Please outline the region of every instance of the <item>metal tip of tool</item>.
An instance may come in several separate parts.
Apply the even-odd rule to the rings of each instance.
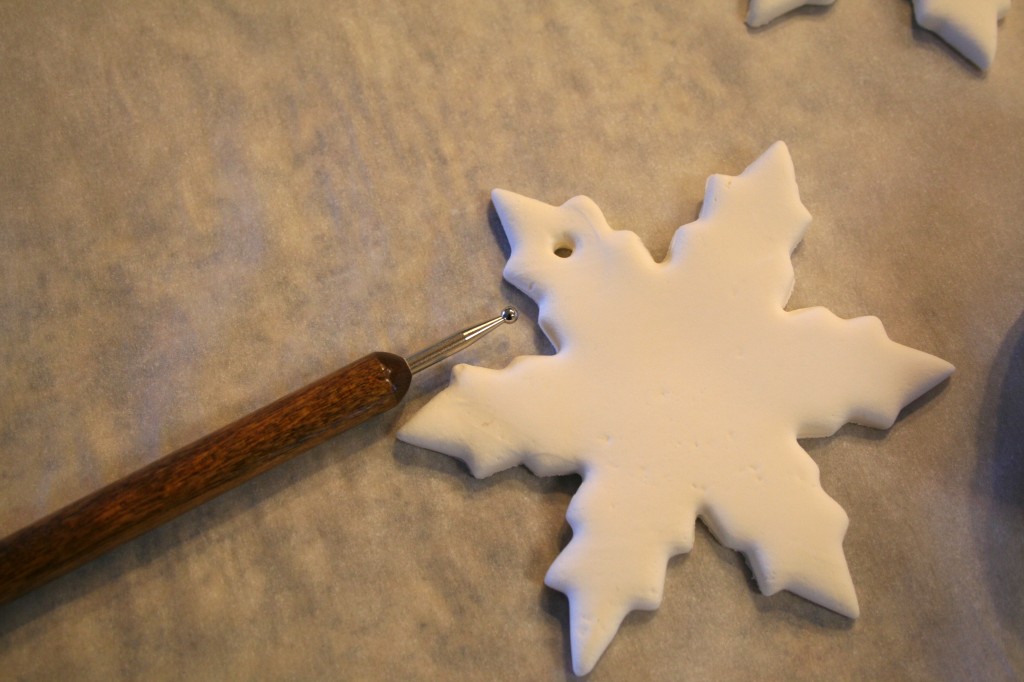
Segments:
[[[407,362],[412,373],[415,374],[439,362],[464,349],[500,325],[514,323],[519,317],[518,310],[512,306],[506,306],[497,317],[466,329],[450,336],[438,343],[407,358]]]

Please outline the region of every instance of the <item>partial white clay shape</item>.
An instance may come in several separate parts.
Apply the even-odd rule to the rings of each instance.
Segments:
[[[764,26],[780,16],[802,6],[825,6],[833,4],[835,0],[750,0],[748,11],[745,23],[749,26],[754,28]]]
[[[457,365],[451,384],[412,418],[398,434],[402,440],[461,458],[479,478],[522,463],[539,476],[580,472],[584,479],[567,512],[574,536],[548,572],[545,583],[569,596],[573,665],[577,675],[590,672],[630,610],[658,608],[668,559],[693,547],[695,518],[702,518],[722,544],[744,553],[764,594],[788,590],[852,618],[860,611],[842,548],[848,516],[820,487],[817,467],[796,439],[831,435],[847,421],[888,429],[902,407],[947,377],[954,369],[946,361],[890,341],[876,317],[841,320],[823,308],[784,311],[794,281],[790,257],[811,218],[799,198],[789,151],[778,142],[738,177],[711,176],[699,220],[677,230],[666,261],[657,264],[634,232],[611,230],[594,201],[578,196],[557,207],[499,189],[491,195],[512,248],[504,277],[538,302],[540,324],[557,351],[554,355],[518,357],[503,371]]]
[[[913,0],[916,21],[922,27],[935,33],[982,70],[987,70],[991,65],[996,54],[998,24],[1008,13],[1011,0]]]

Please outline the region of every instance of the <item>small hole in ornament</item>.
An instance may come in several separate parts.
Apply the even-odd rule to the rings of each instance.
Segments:
[[[554,250],[555,255],[561,258],[566,258],[570,257],[573,253],[573,248],[566,246],[560,246]]]

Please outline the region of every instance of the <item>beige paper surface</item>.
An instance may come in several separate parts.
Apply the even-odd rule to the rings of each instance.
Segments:
[[[653,3],[8,2],[0,9],[0,536],[373,349],[410,353],[511,303],[525,315],[458,358],[498,368],[518,354],[552,351],[535,326],[536,306],[500,279],[508,248],[488,197],[499,186],[556,204],[581,192],[595,199],[614,228],[635,230],[660,259],[676,227],[695,218],[708,174],[739,172],[778,138],[790,145],[802,197],[815,219],[795,258],[797,286],[790,306],[825,305],[843,317],[877,314],[893,339],[943,357],[959,368],[949,383],[909,408],[889,433],[849,426],[833,438],[803,443],[820,466],[823,485],[852,518],[845,548],[863,613],[855,623],[789,594],[760,596],[740,556],[716,544],[701,528],[692,554],[671,560],[661,609],[629,617],[590,679],[1016,679],[1024,674],[1024,18],[1015,6],[1001,28],[995,66],[984,76],[929,33],[913,28],[911,3],[842,0],[829,10],[803,10],[755,32],[743,26],[744,2],[685,0]],[[0,677],[7,679],[570,679],[566,600],[541,582],[569,535],[563,512],[579,479],[537,479],[521,468],[478,482],[457,461],[395,441],[396,427],[447,382],[451,361],[420,376],[405,404],[0,610]]]

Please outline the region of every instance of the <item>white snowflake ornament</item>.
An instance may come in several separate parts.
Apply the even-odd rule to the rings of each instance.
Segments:
[[[512,249],[504,277],[539,303],[540,324],[557,351],[554,355],[518,357],[503,371],[457,365],[451,383],[401,428],[399,439],[463,459],[477,478],[523,463],[538,476],[581,473],[583,480],[566,513],[574,536],[547,573],[545,582],[569,597],[573,666],[577,675],[591,671],[629,611],[659,606],[668,558],[693,548],[695,520],[700,516],[721,543],[744,554],[764,594],[786,589],[852,618],[858,616],[858,603],[842,549],[848,516],[820,487],[817,467],[796,440],[830,435],[848,421],[884,429],[892,425],[901,408],[952,373],[950,363],[890,341],[876,317],[841,320],[823,308],[784,311],[794,281],[790,256],[811,218],[800,201],[787,146],[778,142],[738,177],[710,177],[699,220],[678,229],[665,262],[656,263],[634,232],[611,230],[594,201],[578,196],[557,207],[497,189],[492,196]]]

